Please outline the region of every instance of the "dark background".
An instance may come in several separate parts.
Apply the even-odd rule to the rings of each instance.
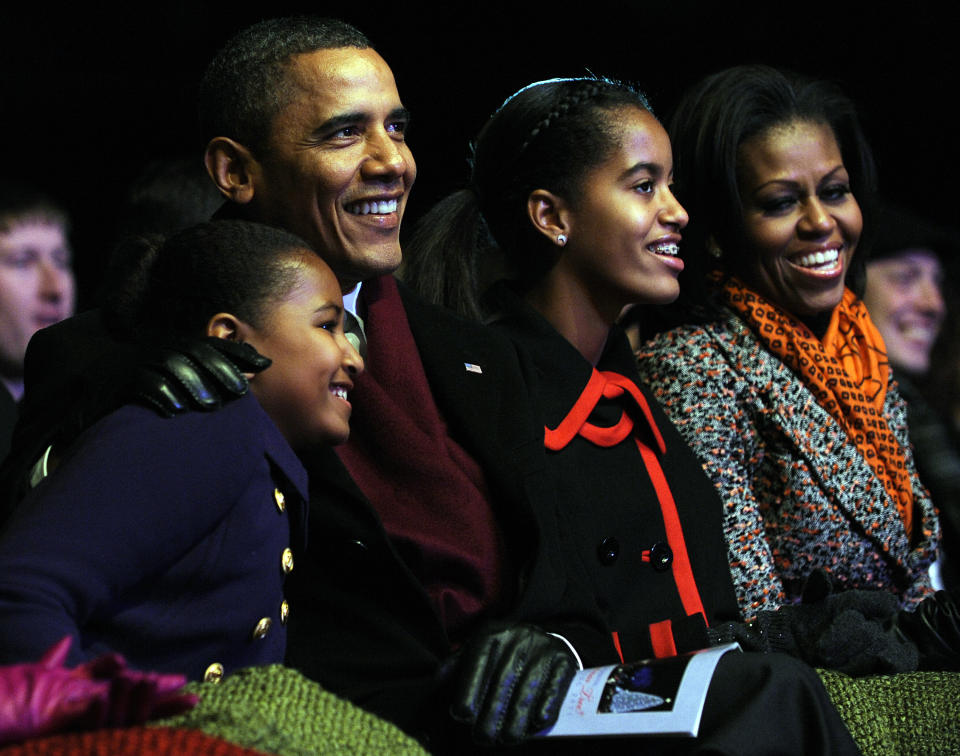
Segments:
[[[865,3],[813,2],[763,4],[678,1],[667,3],[583,1],[570,13],[553,2],[415,5],[396,2],[230,4],[199,1],[139,7],[102,5],[58,12],[40,3],[4,13],[0,65],[2,135],[0,175],[28,180],[55,195],[73,215],[80,289],[89,295],[107,255],[123,191],[151,158],[202,153],[195,132],[195,86],[206,62],[229,35],[263,16],[307,12],[338,16],[364,30],[395,71],[401,96],[415,116],[409,139],[420,170],[404,227],[465,177],[467,141],[508,94],[534,80],[591,71],[637,82],[650,96],[657,114],[666,117],[681,91],[707,73],[735,63],[764,62],[839,81],[860,106],[864,124],[879,159],[883,194],[941,223],[956,225],[960,144],[954,133],[959,92],[956,27],[945,3],[917,2],[883,6]]]

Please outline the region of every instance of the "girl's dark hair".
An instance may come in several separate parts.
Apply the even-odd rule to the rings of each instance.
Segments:
[[[523,287],[538,281],[557,261],[558,250],[535,230],[526,213],[527,198],[535,189],[545,189],[574,202],[584,175],[609,157],[619,143],[620,135],[612,112],[628,107],[651,111],[646,96],[630,86],[600,77],[557,79],[528,85],[509,98],[491,117],[480,132],[473,146],[470,186],[445,198],[421,219],[405,247],[404,280],[429,301],[442,304],[474,318],[481,318],[476,296],[493,277],[499,261]],[[502,254],[498,262],[480,255],[494,248]]]
[[[289,253],[310,248],[302,239],[286,231],[256,223],[238,220],[221,220],[196,225],[163,239],[159,237],[138,237],[129,239],[116,250],[107,278],[104,299],[104,317],[111,328],[122,334],[151,337],[190,336],[202,335],[210,318],[220,312],[228,312],[258,328],[262,323],[265,305],[283,295],[296,283],[298,265]]]
[[[855,290],[863,286],[863,267],[875,201],[876,177],[872,154],[861,129],[854,104],[835,85],[761,65],[746,65],[730,68],[707,77],[684,96],[670,120],[669,130],[674,153],[674,175],[678,198],[690,214],[690,222],[684,231],[683,256],[687,268],[681,276],[681,307],[685,309],[705,302],[708,272],[719,267],[726,274],[740,273],[748,263],[742,219],[743,207],[738,187],[737,164],[739,149],[748,140],[774,128],[796,122],[807,122],[828,125],[835,137],[851,181],[851,189],[863,212],[865,233],[860,242],[848,282]],[[723,252],[719,261],[707,254],[708,238],[712,237]]]

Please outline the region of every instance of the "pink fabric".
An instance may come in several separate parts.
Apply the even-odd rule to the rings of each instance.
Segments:
[[[38,663],[0,667],[0,744],[70,729],[91,729],[141,723],[153,718],[181,713],[197,704],[196,696],[178,692],[186,682],[185,676],[140,672],[129,669],[120,654],[108,654],[73,669],[64,667],[71,643],[69,635],[53,646]]]

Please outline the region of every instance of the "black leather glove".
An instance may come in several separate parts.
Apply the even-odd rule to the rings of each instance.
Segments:
[[[454,719],[472,725],[473,739],[482,744],[514,744],[555,723],[570,682],[579,667],[574,655],[563,641],[530,624],[491,626],[471,639],[460,652],[455,665],[451,682],[452,695],[450,711]]]
[[[913,671],[918,667],[918,653],[916,645],[898,629],[898,600],[893,594],[883,591],[853,590],[835,592],[824,573],[816,572],[809,579],[800,604],[784,606],[775,611],[760,611],[754,623],[727,623],[707,630],[713,644],[736,641],[747,651],[782,652],[799,658],[813,666],[840,671],[853,676]]]
[[[130,390],[134,399],[147,404],[161,414],[168,417],[191,410],[216,410],[224,401],[243,396],[250,386],[244,373],[258,373],[272,363],[249,345],[210,337],[182,339],[168,346],[141,346],[142,361],[136,368]]]
[[[918,647],[920,656],[919,665],[921,669],[932,670],[960,669],[960,610],[953,596],[945,591],[938,591],[934,596],[925,598],[913,612],[901,611],[897,617],[898,629]]]

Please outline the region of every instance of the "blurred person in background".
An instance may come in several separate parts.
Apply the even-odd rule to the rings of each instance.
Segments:
[[[932,573],[937,587],[960,587],[960,464],[956,432],[949,424],[949,415],[943,412],[956,400],[957,391],[932,390],[930,376],[935,356],[942,351],[945,364],[951,362],[949,351],[938,344],[953,329],[944,327],[956,314],[949,311],[946,301],[946,266],[959,247],[956,234],[903,209],[891,206],[885,208],[878,221],[878,233],[867,267],[866,286],[863,299],[886,344],[887,354],[902,395],[908,405],[908,427],[920,480],[928,488],[941,516],[942,539],[940,555]]]
[[[27,343],[37,330],[63,320],[73,314],[75,302],[75,283],[71,263],[72,253],[68,239],[69,225],[66,213],[47,197],[28,187],[0,180],[0,459],[6,456],[17,415],[17,405],[23,394],[23,365]]]

